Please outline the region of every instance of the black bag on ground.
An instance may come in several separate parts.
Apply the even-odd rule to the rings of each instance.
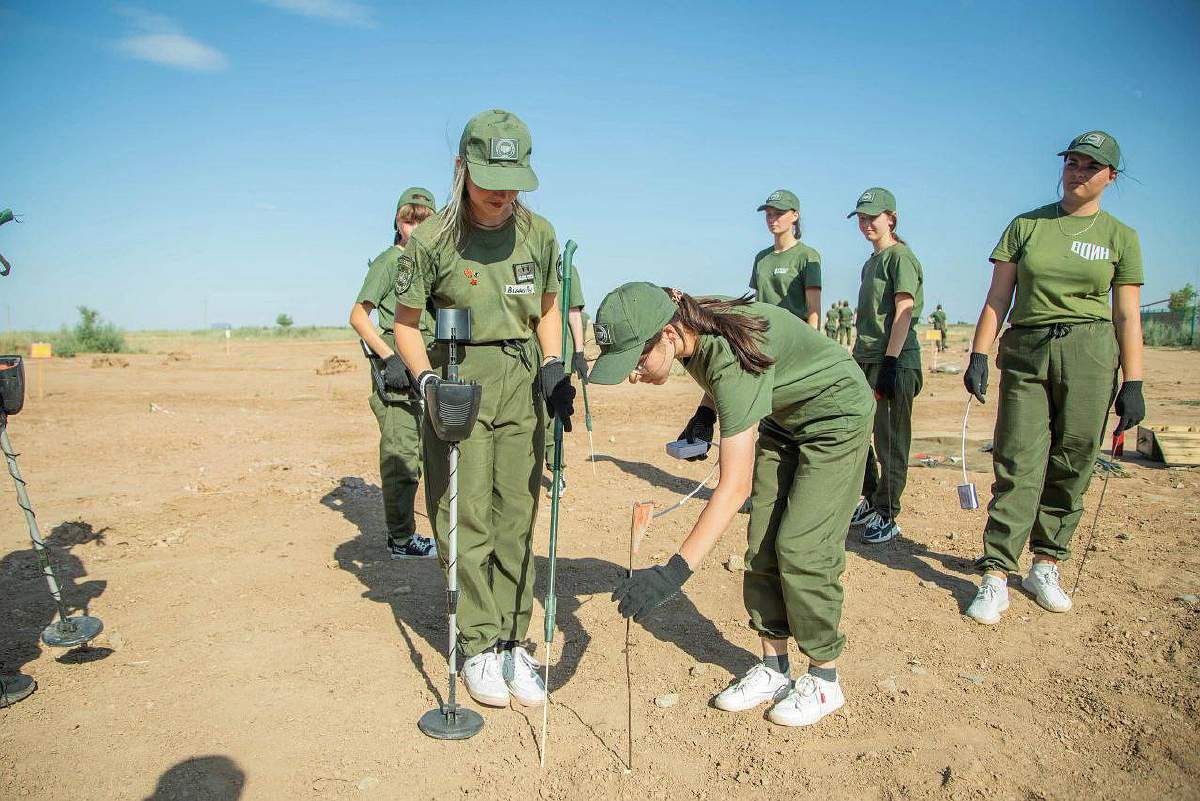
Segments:
[[[19,413],[23,407],[24,397],[24,373],[22,357],[14,355],[0,356],[0,411],[10,416]]]

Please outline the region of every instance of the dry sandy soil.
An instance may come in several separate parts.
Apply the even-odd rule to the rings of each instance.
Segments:
[[[384,550],[373,420],[366,403],[367,373],[354,341],[239,343],[229,357],[220,346],[161,342],[121,366],[92,367],[88,356],[46,364],[44,398],[34,397],[9,428],[71,604],[101,617],[107,629],[88,651],[50,652],[36,638],[53,613],[10,484],[0,492],[0,669],[32,674],[41,689],[0,715],[0,799],[287,799],[456,798],[1179,799],[1200,797],[1200,607],[1178,597],[1200,593],[1200,561],[1196,548],[1200,472],[1126,460],[1127,478],[1113,478],[1072,614],[1052,617],[1014,585],[1013,607],[999,626],[986,629],[961,616],[977,582],[972,567],[985,513],[958,510],[956,466],[913,467],[901,541],[874,549],[850,540],[846,585],[845,711],[806,731],[775,727],[759,711],[734,716],[711,708],[709,698],[756,658],[736,575],[723,562],[744,549],[743,514],[678,599],[633,636],[636,768],[625,773],[625,626],[607,596],[625,566],[631,501],[650,498],[661,509],[708,472],[708,464],[676,462],[663,454],[698,397],[686,377],[662,387],[591,388],[600,459],[593,477],[582,432],[568,438],[569,479],[559,549],[559,620],[548,765],[538,769],[538,711],[485,710],[485,731],[465,744],[426,740],[414,723],[445,691],[443,584],[436,562],[389,562]],[[1149,421],[1200,423],[1200,353],[1159,350],[1148,353]],[[915,453],[955,454],[964,395],[958,375],[930,374],[917,406]],[[651,525],[643,562],[669,555],[700,510],[696,501]],[[968,459],[985,503],[991,466],[978,447],[990,438],[993,405],[973,415]],[[333,354],[352,360],[354,371],[318,376],[316,369]],[[1076,543],[1081,554],[1101,488],[1096,481]],[[538,554],[547,552],[548,501],[535,532]],[[1079,558],[1064,566],[1067,587],[1075,581]],[[663,694],[679,695],[668,709],[653,702]],[[530,634],[541,638],[540,601]]]

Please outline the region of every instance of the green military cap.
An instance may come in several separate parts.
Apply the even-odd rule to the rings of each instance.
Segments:
[[[636,367],[646,343],[655,337],[674,316],[679,308],[662,287],[647,282],[631,282],[623,285],[608,294],[599,306],[594,323],[595,338],[601,352],[588,377],[589,382],[600,384],[617,384],[626,378]]]
[[[1065,156],[1070,153],[1079,153],[1090,157],[1100,164],[1115,168],[1119,168],[1120,158],[1120,149],[1116,139],[1106,132],[1097,130],[1084,133],[1074,138],[1066,149],[1056,155]]]
[[[847,215],[847,219],[851,218],[858,214],[865,214],[873,217],[885,211],[895,212],[897,208],[895,197],[889,190],[881,187],[871,187],[861,194],[854,210]]]
[[[758,207],[757,211],[763,211],[768,207],[783,211],[793,210],[794,211],[799,211],[799,202],[797,196],[788,190],[784,189],[780,189],[771,193],[764,202],[763,204]]]
[[[6,208],[0,211],[0,226],[15,219],[14,215],[11,209]]]
[[[417,206],[424,206],[432,210],[436,211],[436,206],[434,196],[432,192],[422,187],[410,187],[403,192],[397,204],[396,212],[399,213],[400,208],[407,204]]]
[[[538,179],[529,165],[532,145],[529,129],[515,114],[498,108],[479,113],[468,122],[460,139],[459,154],[466,162],[471,181],[481,188],[489,190],[506,190],[530,191],[538,189]]]

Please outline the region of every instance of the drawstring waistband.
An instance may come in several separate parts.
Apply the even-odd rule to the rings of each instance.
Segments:
[[[1053,323],[1048,328],[1046,340],[1057,339],[1063,338],[1070,334],[1072,327],[1070,324],[1062,323]]]
[[[526,369],[531,370],[534,368],[526,346],[527,340],[506,339],[499,342],[502,352],[507,355],[519,357]]]

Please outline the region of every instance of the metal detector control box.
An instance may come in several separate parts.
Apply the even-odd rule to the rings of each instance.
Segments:
[[[22,411],[24,400],[24,370],[22,357],[17,355],[5,355],[0,357],[0,413],[7,415],[14,415]]]
[[[667,443],[665,447],[667,454],[677,459],[685,459],[706,454],[712,445],[708,442],[700,439],[693,443],[689,443],[686,439],[683,439]]]
[[[445,381],[427,383],[424,392],[424,400],[435,435],[445,442],[460,442],[468,438],[479,414],[482,396],[482,387],[476,382],[467,383],[460,381],[458,369],[458,349],[461,344],[469,341],[471,337],[470,309],[438,309],[435,326],[435,340],[448,346],[448,357]]]

